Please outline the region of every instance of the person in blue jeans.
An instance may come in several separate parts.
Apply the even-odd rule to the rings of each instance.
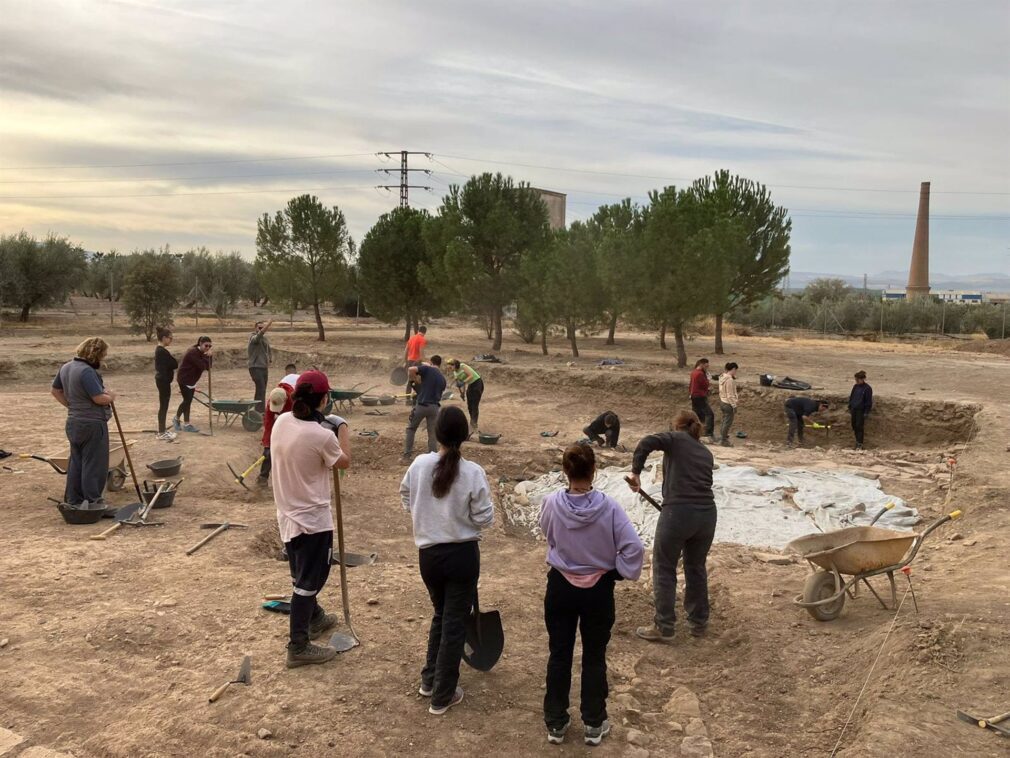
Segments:
[[[597,462],[592,447],[586,444],[575,444],[564,450],[562,465],[570,486],[544,498],[540,514],[540,527],[548,544],[547,561],[549,567],[544,604],[545,624],[548,632],[550,653],[547,667],[544,715],[550,744],[561,744],[572,720],[568,714],[572,664],[577,630],[581,634],[582,654],[580,702],[585,744],[598,745],[610,731],[606,707],[608,692],[606,653],[615,617],[614,582],[623,579],[637,580],[641,573],[644,553],[641,541],[626,513],[614,499],[593,488]]]
[[[59,403],[68,409],[66,433],[70,446],[70,459],[68,465],[64,501],[71,505],[101,501],[108,477],[109,449],[108,421],[116,394],[106,388],[98,371],[108,351],[108,344],[101,338],[93,337],[84,341],[77,347],[76,357],[62,366],[52,382],[51,393]]]

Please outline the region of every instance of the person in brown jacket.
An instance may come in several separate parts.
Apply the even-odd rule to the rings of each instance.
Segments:
[[[719,376],[719,393],[720,409],[722,413],[720,432],[720,445],[729,447],[733,445],[729,439],[729,433],[734,420],[738,401],[738,396],[736,384],[736,376],[738,369],[738,363],[730,362],[725,365],[725,372]]]

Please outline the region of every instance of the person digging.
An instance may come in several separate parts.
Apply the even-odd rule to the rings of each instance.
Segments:
[[[422,421],[426,421],[427,439],[427,450],[435,453],[438,449],[435,432],[435,422],[446,386],[446,380],[441,370],[442,358],[438,355],[433,355],[429,364],[408,367],[408,381],[416,387],[415,405],[411,409],[405,433],[405,445],[401,463],[411,463],[415,436]]]
[[[829,407],[829,403],[825,400],[815,399],[798,396],[789,398],[784,405],[786,416],[789,424],[786,443],[788,447],[794,447],[794,436],[802,447],[804,440],[805,418],[818,414],[824,413]]]
[[[332,659],[338,652],[332,647],[315,645],[310,642],[337,624],[336,616],[325,613],[317,599],[328,578],[333,545],[334,522],[330,506],[332,470],[349,468],[350,455],[341,448],[337,436],[322,424],[322,410],[329,401],[329,383],[325,373],[309,370],[300,376],[294,392],[291,413],[281,413],[273,424],[270,441],[272,467],[271,478],[280,535],[288,560],[293,585],[286,664],[288,668],[324,663]]]
[[[589,441],[599,446],[606,446],[610,448],[617,448],[620,434],[620,420],[616,413],[606,410],[593,420],[588,426],[583,429],[583,433]]]

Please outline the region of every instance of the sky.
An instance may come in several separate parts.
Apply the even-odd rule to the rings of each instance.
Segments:
[[[723,168],[764,183],[793,220],[792,269],[852,275],[908,270],[920,181],[931,181],[931,267],[947,273],[1010,273],[1010,3],[1003,0],[814,3],[804,0],[720,3],[629,0],[484,3],[460,0],[393,1],[129,0],[0,0],[0,233],[56,233],[90,250],[197,247],[255,255],[256,220],[306,191],[342,209],[357,241],[380,215],[396,206],[399,193],[375,187],[399,182],[399,160],[378,153],[414,150],[412,181],[410,204],[436,211],[449,184],[492,170],[568,195],[568,221],[589,217],[599,205],[629,197],[645,203],[650,189],[689,182]]]

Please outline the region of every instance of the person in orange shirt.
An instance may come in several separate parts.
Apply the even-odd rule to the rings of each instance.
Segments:
[[[427,326],[420,326],[417,332],[408,339],[405,346],[404,360],[406,368],[423,365],[425,349],[427,342],[426,338]],[[408,382],[405,391],[405,395],[411,395],[413,388],[408,376]],[[408,400],[408,404],[412,404],[412,400]]]

